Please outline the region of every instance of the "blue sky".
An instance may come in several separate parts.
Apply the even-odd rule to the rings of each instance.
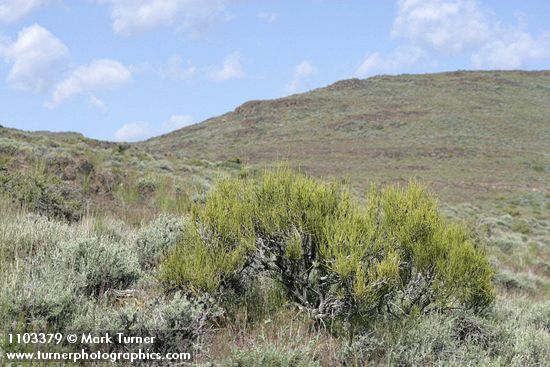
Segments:
[[[77,131],[96,139],[134,141],[161,134],[229,111],[247,100],[275,98],[324,86],[341,79],[355,77],[364,78],[378,74],[423,73],[463,69],[550,69],[550,0],[501,1],[463,0],[278,0],[0,0],[0,125],[29,130]]]

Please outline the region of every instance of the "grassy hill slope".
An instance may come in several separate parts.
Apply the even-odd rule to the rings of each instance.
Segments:
[[[495,193],[548,192],[550,177],[550,72],[458,72],[422,75],[380,76],[362,80],[344,80],[310,92],[274,100],[247,102],[232,112],[145,142],[143,146],[152,152],[183,157],[198,157],[214,161],[238,158],[254,166],[262,166],[278,160],[287,160],[315,175],[349,178],[354,187],[363,190],[369,182],[397,182],[416,177],[431,184],[445,200],[460,202],[467,200],[494,198]]]
[[[28,132],[15,129],[0,127],[0,196],[6,196],[31,210],[55,217],[74,220],[87,213],[113,214],[133,222],[152,217],[160,212],[179,214],[188,210],[191,203],[200,196],[219,172],[238,172],[241,168],[239,164],[224,162],[218,164],[198,159],[170,159],[161,154],[150,154],[133,144],[106,142],[87,138],[77,133]]]

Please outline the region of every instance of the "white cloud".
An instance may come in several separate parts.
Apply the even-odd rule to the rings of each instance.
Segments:
[[[446,58],[460,56],[470,57],[471,65],[476,68],[518,69],[537,61],[550,58],[550,31],[538,36],[526,31],[526,18],[519,13],[517,25],[506,25],[491,17],[489,12],[485,11],[477,0],[399,0],[397,14],[391,34],[392,38],[404,41],[400,46],[386,54],[375,52],[368,54],[357,69],[354,75],[362,77],[378,72],[401,72],[405,69],[421,62],[436,64],[440,57]]]
[[[110,8],[110,14],[113,21],[113,30],[119,34],[129,35],[149,31],[161,26],[167,26],[174,27],[181,30],[194,32],[206,27],[211,23],[227,19],[225,12],[226,5],[232,0],[98,0],[99,3],[109,4]]]
[[[257,14],[257,16],[258,18],[264,20],[268,23],[274,23],[278,17],[278,15],[277,13],[267,12],[261,12]]]
[[[9,38],[0,32],[0,58],[5,56],[6,53],[9,46],[10,42]]]
[[[384,59],[379,52],[374,52],[365,56],[365,58],[361,64],[357,69],[354,75],[358,77],[363,77],[368,75],[374,70],[378,69],[384,65]]]
[[[243,66],[241,54],[236,51],[226,56],[221,65],[215,66],[195,66],[190,59],[184,63],[182,57],[179,55],[172,56],[165,65],[156,68],[156,72],[162,77],[176,81],[188,81],[197,78],[207,78],[216,81],[226,81],[226,80],[242,78],[246,77],[246,73]]]
[[[537,38],[526,32],[518,29],[510,31],[507,35],[503,33],[500,37],[490,41],[477,52],[472,55],[471,59],[472,65],[476,68],[516,69],[518,69],[530,62],[550,58],[550,34],[545,34]]]
[[[294,68],[294,77],[297,78],[305,78],[311,75],[315,72],[315,69],[309,61],[304,60]]]
[[[57,38],[46,29],[36,24],[29,27],[24,28],[19,32],[17,40],[0,48],[0,56],[2,56],[9,62],[13,64],[7,78],[9,84],[18,89],[29,91],[38,92],[44,91],[52,84],[59,66],[59,61],[67,57],[69,52],[67,47]]]
[[[357,69],[355,73],[355,77],[363,77],[371,75],[375,72],[388,72],[400,70],[409,66],[416,64],[423,56],[423,51],[417,47],[409,46],[403,46],[397,48],[389,54],[384,56],[377,52],[372,53],[367,55],[361,64]]]
[[[101,110],[105,110],[106,109],[106,105],[104,101],[94,95],[91,95],[89,98],[90,103],[97,108]]]
[[[192,116],[186,115],[172,115],[169,120],[164,123],[160,129],[153,128],[146,122],[139,121],[127,123],[121,126],[114,134],[115,139],[118,141],[125,141],[132,142],[147,139],[153,136],[163,134],[192,125],[194,122]]]
[[[242,65],[241,56],[239,52],[233,52],[224,59],[223,65],[219,68],[212,68],[209,74],[210,78],[217,81],[224,81],[226,80],[245,77],[245,73]]]
[[[173,55],[169,60],[166,66],[162,67],[160,71],[160,74],[165,77],[174,80],[185,81],[194,78],[198,72],[198,68],[193,65],[189,60],[184,67],[181,56],[177,55]]]
[[[74,70],[64,79],[57,83],[54,89],[51,102],[47,103],[47,108],[53,108],[68,99],[76,95],[83,94],[90,94],[98,90],[112,87],[129,82],[132,78],[131,72],[127,67],[116,61],[107,59],[92,61],[92,64],[80,66]]]
[[[10,23],[15,22],[21,19],[28,14],[43,4],[44,1],[40,0],[0,0],[0,23]]]
[[[145,139],[150,137],[154,135],[154,131],[149,127],[147,123],[143,122],[133,122],[125,124],[114,133],[114,137],[119,141],[137,141]]]
[[[188,115],[172,115],[170,119],[163,125],[163,128],[164,132],[168,132],[182,128],[194,124],[193,117]]]
[[[295,93],[303,89],[306,81],[310,76],[314,74],[316,70],[314,66],[308,61],[304,60],[294,67],[293,74],[293,80],[287,85],[285,89],[286,89],[287,93]]]
[[[491,26],[485,14],[475,0],[399,0],[398,5],[398,14],[395,20],[392,32],[392,37],[402,37],[408,40],[414,45],[430,50],[451,55],[480,46],[491,37]]]

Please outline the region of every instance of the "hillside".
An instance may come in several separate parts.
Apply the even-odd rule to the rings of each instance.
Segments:
[[[518,194],[528,192],[543,193],[549,191],[550,171],[550,72],[497,71],[493,72],[459,72],[419,75],[380,76],[362,80],[355,79],[339,81],[327,87],[280,99],[248,102],[229,113],[142,143],[148,151],[170,157],[191,157],[217,161],[238,158],[248,164],[258,167],[280,160],[287,160],[314,175],[348,178],[354,187],[362,191],[370,181],[386,183],[403,181],[416,177],[431,184],[445,200],[456,202],[491,199],[503,193]]]
[[[29,132],[0,126],[0,197],[5,196],[27,208],[54,217],[75,220],[87,213],[108,214],[123,218],[131,222],[138,222],[161,212],[180,213],[186,211],[191,203],[200,196],[219,172],[238,172],[241,165],[230,162],[214,163],[198,159],[171,159],[159,154],[150,154],[134,144],[106,142],[87,138],[77,133]]]
[[[135,144],[98,141],[73,132],[29,132],[0,126],[0,239],[0,328],[14,332],[41,330],[81,332],[119,330],[157,335],[155,350],[176,347],[191,350],[197,366],[267,366],[451,365],[544,366],[550,355],[550,81],[550,72],[458,72],[441,74],[345,80],[315,91],[276,100],[248,102],[227,114],[172,133]],[[406,188],[387,187],[372,191],[369,198],[361,195],[369,183],[405,182],[413,177],[431,185],[440,201],[414,184]],[[347,187],[287,169],[260,170],[285,160],[313,175],[349,182],[356,192],[348,196]],[[0,342],[0,354],[19,347]],[[362,312],[345,320],[343,312]],[[435,270],[445,281],[437,283]],[[62,346],[64,351],[81,345]],[[143,347],[139,343],[124,352]]]

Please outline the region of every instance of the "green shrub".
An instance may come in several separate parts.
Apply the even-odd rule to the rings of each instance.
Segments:
[[[545,366],[550,356],[550,332],[547,327],[550,314],[549,302],[534,302],[529,299],[507,299],[496,302],[494,310],[482,317],[460,309],[444,313],[434,313],[404,320],[377,320],[368,332],[354,338],[353,342],[340,350],[340,358],[343,366],[425,366]]]
[[[192,220],[184,224],[183,238],[174,249],[168,258],[164,268],[164,278],[177,286],[185,284],[197,292],[204,290],[212,292],[219,288],[230,277],[241,270],[247,262],[246,255],[253,250],[255,240],[250,210],[253,204],[250,199],[245,197],[246,183],[233,180],[227,180],[209,194],[204,207],[196,206],[192,214]],[[237,193],[238,198],[233,197],[233,193]]]
[[[511,358],[510,366],[542,366],[548,364],[550,356],[550,333],[546,332],[542,332],[538,329],[532,328],[522,328],[517,329],[514,340]]]
[[[445,366],[490,365],[498,360],[490,358],[499,346],[498,333],[492,323],[468,313],[458,312],[448,314],[436,313],[410,319],[406,323],[393,321],[377,322],[369,333],[356,337],[352,343],[342,348],[340,352],[342,364],[346,366],[439,366]]]
[[[525,315],[529,323],[536,328],[541,330],[545,330],[546,332],[550,333],[550,301],[545,303],[536,303],[531,306],[531,311]]]
[[[137,189],[141,197],[148,197],[148,196],[153,194],[157,189],[158,188],[158,184],[154,181],[150,179],[144,178],[142,178],[138,180],[137,185]]]
[[[18,213],[10,212],[8,207],[9,214],[0,219],[0,253],[2,261],[9,263],[24,259],[30,259],[38,252],[55,247],[57,243],[77,236],[76,229],[67,224],[55,221],[34,213]]]
[[[511,228],[514,232],[518,232],[524,234],[528,234],[532,233],[532,229],[530,225],[526,222],[522,220],[515,220],[512,224]]]
[[[72,272],[64,273],[65,268],[53,265],[53,256],[59,256],[58,243],[78,236],[78,227],[73,227],[65,223],[57,222],[40,215],[13,210],[13,204],[11,204],[12,209],[3,207],[6,214],[0,220],[0,327],[9,328],[16,324],[24,330],[29,327],[38,329],[52,326],[56,328],[65,324],[70,317],[76,306],[79,299],[75,286],[75,278]]]
[[[494,280],[496,285],[502,288],[507,291],[513,291],[528,294],[536,294],[537,288],[536,279],[532,276],[526,273],[517,273],[507,270],[503,269],[496,274]]]
[[[447,354],[457,351],[456,345],[453,333],[453,324],[452,319],[441,317],[426,317],[418,320],[408,328],[403,329],[400,333],[396,333],[395,338],[386,356],[387,360],[391,361],[391,365],[414,366],[428,365],[431,362],[441,361]]]
[[[12,156],[16,154],[20,149],[20,145],[18,142],[3,138],[0,138],[0,154],[4,154],[10,156]]]
[[[158,261],[167,254],[169,250],[173,248],[180,239],[183,233],[183,227],[184,219],[162,215],[151,222],[139,231],[136,246],[137,254],[140,265],[145,269],[150,269],[157,264]]]
[[[81,299],[77,293],[74,277],[70,274],[64,274],[60,276],[60,269],[44,262],[36,261],[36,262],[20,264],[19,269],[13,268],[7,275],[0,293],[0,308],[3,312],[1,320],[4,327],[12,327],[17,323],[26,330],[59,330],[67,325],[78,305]]]
[[[130,144],[126,143],[118,143],[113,149],[113,153],[123,154],[131,147]]]
[[[90,301],[83,303],[74,318],[70,329],[77,332],[108,331],[122,332],[127,335],[144,336],[155,336],[155,341],[153,345],[146,345],[145,347],[155,351],[172,352],[176,351],[191,352],[190,347],[205,332],[209,318],[219,316],[219,309],[206,300],[192,300],[178,293],[171,296],[158,296],[147,298],[143,292],[137,292],[132,297],[123,299],[123,304],[114,307],[113,303],[118,301],[115,294],[109,294],[107,298],[101,302]],[[144,346],[135,345],[136,349]],[[126,344],[123,348],[129,348]]]
[[[95,217],[97,218],[90,219],[92,223],[93,227],[93,236],[107,238],[111,241],[118,242],[129,242],[133,241],[134,237],[133,231],[129,231],[125,222],[120,219],[116,219],[108,217]]]
[[[9,197],[12,201],[29,210],[37,212],[51,218],[63,219],[70,221],[75,221],[80,218],[83,204],[81,199],[77,192],[72,189],[54,176],[47,176],[35,173],[31,174],[11,173],[6,170],[0,170],[0,194]]]
[[[413,183],[406,188],[392,187],[383,190],[371,189],[366,206],[359,205],[343,187],[333,183],[322,183],[301,174],[297,174],[284,167],[263,174],[259,182],[251,179],[225,179],[218,183],[208,194],[204,205],[194,206],[192,219],[186,226],[183,240],[174,248],[164,265],[163,277],[173,285],[186,287],[197,293],[204,292],[214,293],[229,288],[250,267],[268,272],[283,284],[290,299],[308,312],[313,319],[322,320],[342,316],[353,325],[365,322],[387,312],[397,317],[434,308],[461,307],[479,310],[488,306],[495,296],[491,282],[493,272],[483,252],[470,240],[464,227],[446,223],[437,211],[437,201],[421,187]]]
[[[550,330],[548,327],[550,319],[550,304],[548,301],[542,302],[536,302],[528,298],[509,298],[495,303],[495,317],[498,322],[500,331],[498,340],[499,349],[493,351],[493,355],[497,356],[502,361],[501,365],[512,366],[539,366],[546,365],[548,360],[550,360]]]
[[[0,310],[5,313],[0,320],[7,323],[19,320],[29,325],[39,325],[46,329],[52,328],[57,329],[65,327],[77,310],[79,302],[91,296],[98,297],[109,289],[125,289],[138,279],[141,274],[134,249],[125,243],[115,242],[105,237],[87,237],[80,234],[80,238],[73,238],[78,232],[67,231],[61,236],[47,232],[56,226],[55,222],[45,222],[51,224],[33,228],[34,233],[46,230],[43,234],[25,238],[33,242],[26,244],[29,250],[16,253],[15,259],[11,261],[3,271],[3,279],[0,291]],[[61,234],[65,225],[57,224]]]
[[[99,237],[91,237],[89,238],[84,238],[60,244],[61,256],[62,261],[70,267],[78,276],[78,285],[88,295],[100,296],[109,289],[125,289],[140,277],[141,271],[137,259],[137,257],[132,248],[120,243],[111,241],[107,238]]]

